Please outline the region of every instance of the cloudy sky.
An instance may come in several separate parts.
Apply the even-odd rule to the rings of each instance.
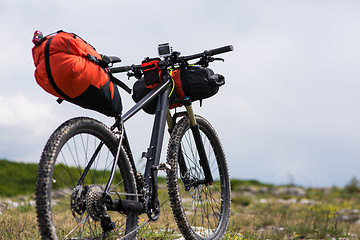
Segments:
[[[136,1],[109,0],[101,1],[74,0],[54,1],[26,0],[0,1],[0,83],[0,157],[18,161],[37,162],[43,147],[53,130],[66,119],[81,115],[96,117],[108,124],[112,124],[112,119],[67,103],[59,104],[36,84],[34,77],[34,67],[31,53],[33,32],[38,29],[47,34],[61,29],[78,34],[92,44],[99,52],[121,57],[124,64],[140,63],[145,56],[156,56],[157,43],[170,42],[174,49],[185,55],[230,44],[234,45],[235,51],[222,55],[226,63],[216,63],[211,66],[214,71],[225,75],[227,82],[216,96],[203,102],[202,108],[195,104],[196,112],[211,121],[222,140],[229,164],[231,177],[243,179],[257,179],[265,182],[279,184],[293,183],[305,186],[325,187],[346,185],[354,175],[360,180],[360,26],[360,2],[347,0],[335,1],[330,0],[274,1],[262,0],[204,1]],[[141,157],[141,152],[146,150],[153,119],[142,112],[127,124],[135,156]],[[124,108],[128,109],[132,103],[131,97],[122,91]],[[132,85],[134,80],[129,80],[128,85]],[[125,80],[125,76],[117,75]]]

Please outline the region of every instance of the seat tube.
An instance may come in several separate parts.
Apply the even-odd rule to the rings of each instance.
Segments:
[[[188,116],[190,120],[191,125],[190,127],[192,131],[198,153],[200,158],[199,162],[203,169],[205,177],[205,182],[208,184],[212,185],[213,181],[213,179],[210,168],[208,159],[206,155],[205,148],[203,142],[201,138],[199,126],[196,121],[195,115],[191,104],[191,100],[187,97],[185,99],[185,104],[184,104],[187,110]]]
[[[147,162],[145,170],[145,175],[144,173],[146,183],[150,186],[156,187],[157,170],[154,169],[159,165],[160,160],[160,156],[163,140],[168,111],[169,107],[169,99],[168,97],[170,90],[169,88],[159,96],[155,118],[153,126],[152,134],[149,147],[146,155],[147,157]],[[152,189],[156,192],[157,189]]]

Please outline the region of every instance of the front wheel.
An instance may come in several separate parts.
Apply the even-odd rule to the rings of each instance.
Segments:
[[[190,126],[190,119],[187,117],[182,118],[175,126],[172,132],[168,147],[167,160],[171,167],[167,172],[168,190],[172,210],[178,226],[185,239],[221,239],[224,235],[227,227],[230,214],[230,183],[226,158],[221,144],[219,138],[214,129],[207,120],[197,115],[196,120],[199,126],[201,138],[203,143],[213,179],[213,184],[204,184],[205,177],[203,169],[199,162],[200,158],[196,148],[195,141]]]
[[[93,119],[82,117],[69,120],[61,125],[50,137],[44,149],[39,165],[36,184],[36,208],[39,227],[42,239],[98,239],[106,237],[110,239],[120,238],[137,227],[138,217],[135,212],[120,213],[116,211],[106,211],[106,216],[110,217],[114,227],[112,231],[104,231],[103,221],[106,208],[103,207],[105,198],[103,192],[107,183],[117,150],[118,140],[112,132],[102,123]],[[136,185],[133,172],[126,154],[122,148],[116,172],[111,185],[110,192],[106,199],[125,199],[136,200]],[[128,237],[131,239],[136,238],[135,233]],[[109,223],[104,227],[109,227]]]

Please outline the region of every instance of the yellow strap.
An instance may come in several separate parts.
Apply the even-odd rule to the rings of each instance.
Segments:
[[[173,92],[175,87],[175,83],[173,78],[172,77],[172,73],[174,69],[170,69],[170,74],[173,84],[172,85],[172,89],[168,97],[170,97]]]

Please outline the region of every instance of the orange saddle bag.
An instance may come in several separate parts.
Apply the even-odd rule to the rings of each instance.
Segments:
[[[42,40],[33,47],[32,51],[34,63],[36,68],[35,73],[35,78],[38,84],[47,92],[57,97],[62,100],[65,100],[85,108],[94,110],[109,116],[118,116],[122,110],[121,98],[118,89],[111,80],[111,75],[106,67],[101,67],[101,57],[91,45],[75,34],[60,31],[55,34],[44,37]]]

